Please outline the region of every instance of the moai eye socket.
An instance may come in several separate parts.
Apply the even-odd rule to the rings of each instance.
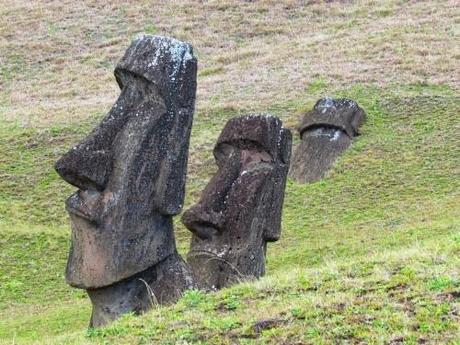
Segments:
[[[218,165],[219,166],[224,163],[227,159],[229,159],[232,154],[239,150],[237,147],[229,143],[222,143],[217,146],[214,151],[214,156]]]
[[[246,170],[247,169],[251,167],[260,163],[264,163],[269,164],[273,163],[273,159],[271,155],[266,151],[258,149],[245,149],[247,150],[242,150],[241,155],[241,161],[242,169]]]

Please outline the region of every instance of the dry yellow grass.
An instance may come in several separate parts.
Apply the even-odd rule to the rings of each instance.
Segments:
[[[172,36],[191,42],[195,48],[199,61],[200,74],[198,92],[197,111],[205,111],[227,107],[248,110],[264,110],[271,105],[304,95],[308,84],[320,79],[327,83],[329,90],[341,88],[351,83],[370,83],[383,86],[395,83],[415,83],[446,84],[458,90],[459,61],[460,55],[458,41],[459,25],[458,0],[433,2],[392,0],[376,1],[208,1],[139,1],[134,4],[124,1],[114,1],[109,4],[97,1],[46,1],[2,0],[0,11],[0,117],[27,125],[75,122],[104,113],[119,94],[112,75],[113,67],[136,33],[143,32]]]

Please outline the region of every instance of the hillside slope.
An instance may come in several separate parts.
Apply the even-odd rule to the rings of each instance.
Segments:
[[[395,344],[459,344],[460,335],[460,130],[460,100],[458,94],[458,51],[455,47],[459,26],[452,11],[454,1],[405,3],[400,1],[308,3],[284,2],[192,2],[102,6],[95,2],[28,2],[6,0],[0,14],[0,343],[81,344],[85,343],[234,344],[328,344],[332,343]],[[192,42],[199,60],[198,98],[191,143],[185,208],[196,200],[213,171],[212,147],[224,123],[231,117],[251,111],[272,112],[294,131],[303,111],[310,109],[319,96],[352,97],[369,114],[361,135],[323,181],[304,186],[288,180],[283,218],[282,240],[268,247],[267,276],[259,281],[239,285],[212,295],[191,290],[177,305],[156,309],[141,317],[128,316],[105,330],[85,330],[91,307],[84,292],[67,287],[63,277],[69,242],[69,225],[63,202],[73,189],[60,180],[51,167],[56,159],[93,127],[115,100],[118,90],[112,74],[113,65],[138,31],[174,36]],[[187,251],[189,234],[176,219],[176,233],[181,254]]]

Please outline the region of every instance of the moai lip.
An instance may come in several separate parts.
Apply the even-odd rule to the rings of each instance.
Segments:
[[[350,145],[354,137],[359,136],[359,128],[365,120],[366,116],[365,112],[354,101],[347,99],[337,99],[325,98],[319,100],[315,105],[313,109],[305,114],[298,130],[300,135],[301,141],[294,153],[291,164],[289,175],[299,183],[308,183],[320,180],[331,167],[335,161]]]
[[[66,279],[71,286],[87,290],[93,303],[92,326],[101,326],[127,312],[139,312],[150,307],[150,291],[157,295],[158,303],[167,303],[177,298],[183,290],[193,285],[187,266],[177,253],[173,231],[172,216],[180,212],[183,204],[189,141],[195,103],[197,62],[190,45],[171,38],[156,36],[139,36],[129,47],[115,69],[115,76],[121,90],[120,95],[108,114],[92,132],[63,156],[55,165],[55,169],[64,180],[77,187],[78,191],[70,196],[66,202],[72,225],[71,247],[67,264]],[[173,281],[174,289],[164,288]]]
[[[182,222],[193,234],[187,259],[198,287],[209,290],[215,290],[245,280],[260,277],[265,273],[266,242],[279,240],[281,229],[281,214],[291,149],[291,132],[283,127],[279,118],[269,115],[251,115],[231,119],[226,125],[220,135],[213,151],[219,169],[204,190],[198,203],[183,213]]]

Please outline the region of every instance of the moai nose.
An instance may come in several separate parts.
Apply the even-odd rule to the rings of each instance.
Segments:
[[[182,221],[187,228],[201,238],[210,238],[222,230],[225,219],[225,213],[227,197],[240,173],[241,168],[240,155],[240,151],[236,151],[224,161],[219,168],[218,172],[214,176],[203,192],[200,201],[183,214]]]
[[[142,98],[140,92],[134,92],[135,88],[130,84],[124,86],[120,95],[108,114],[98,126],[94,129],[92,133],[67,152],[63,157],[56,162],[55,169],[60,176],[67,182],[83,190],[97,190],[101,191],[105,188],[109,176],[112,170],[112,144],[114,139],[126,122],[129,116],[129,106],[138,103]]]
[[[110,162],[110,154],[108,149],[103,147],[95,147],[94,143],[83,143],[76,146],[69,151],[59,160],[55,163],[55,169],[60,176],[67,182],[83,190],[103,190],[106,184],[109,173],[111,169]]]
[[[206,239],[211,238],[216,235],[220,232],[221,224],[222,214],[212,211],[213,210],[203,208],[200,204],[194,206],[185,212],[182,217],[182,221],[185,226],[192,232],[197,236],[202,239]]]

